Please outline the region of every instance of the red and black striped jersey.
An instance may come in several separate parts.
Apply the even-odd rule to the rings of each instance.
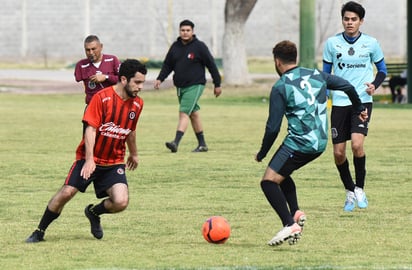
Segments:
[[[139,97],[130,98],[125,101],[117,94],[112,86],[100,91],[94,95],[89,104],[84,115],[83,120],[87,124],[96,128],[96,135],[94,153],[94,159],[97,165],[108,165],[124,163],[124,159],[126,150],[126,139],[129,134],[136,129],[137,122],[143,107],[143,100]],[[83,138],[76,151],[76,160],[85,159],[85,143]]]

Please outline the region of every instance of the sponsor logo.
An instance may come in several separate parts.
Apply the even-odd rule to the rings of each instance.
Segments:
[[[127,136],[131,131],[130,129],[126,129],[122,128],[114,123],[112,122],[108,122],[110,123],[105,123],[100,126],[99,131],[101,135],[112,138],[119,139],[125,139]]]
[[[121,175],[125,174],[125,172],[123,168],[118,168],[117,170],[117,174]]]
[[[187,56],[187,58],[193,60],[195,57],[194,53],[189,53]]]
[[[133,120],[133,118],[134,120],[136,116],[136,112],[132,111],[130,112],[129,113],[129,119]]]
[[[340,62],[338,64],[339,69],[348,68],[346,69],[351,69],[366,68],[366,64],[361,63],[355,64],[347,64]]]

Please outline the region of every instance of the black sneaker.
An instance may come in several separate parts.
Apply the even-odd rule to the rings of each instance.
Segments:
[[[44,241],[44,235],[45,233],[37,229],[38,230],[36,230],[26,239],[26,243],[37,243],[43,241]]]
[[[90,204],[85,209],[85,214],[88,219],[89,219],[91,226],[91,232],[94,237],[98,239],[101,239],[103,236],[103,230],[100,223],[100,218],[101,217],[97,216],[90,211],[90,208],[94,205]]]
[[[177,144],[173,141],[169,142],[166,142],[165,144],[168,149],[170,149],[172,153],[178,152],[177,151],[177,147],[178,148]]]
[[[194,152],[206,152],[208,151],[208,147],[206,146],[200,146],[200,145],[193,150],[191,151]]]

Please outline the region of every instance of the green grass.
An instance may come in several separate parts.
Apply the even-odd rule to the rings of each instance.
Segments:
[[[81,137],[81,118],[83,110],[83,95],[30,95],[0,94],[0,225],[0,261],[3,269],[260,269],[412,269],[411,229],[412,217],[411,203],[412,177],[410,173],[412,138],[412,106],[375,106],[366,145],[367,161],[367,191],[370,207],[366,210],[343,213],[344,191],[334,167],[330,144],[324,154],[317,160],[293,174],[298,190],[300,205],[309,217],[301,241],[295,246],[270,247],[265,244],[282,227],[279,219],[267,203],[258,184],[269,159],[257,164],[253,158],[260,145],[268,110],[266,105],[270,84],[228,89],[217,100],[213,97],[211,88],[207,88],[201,102],[205,134],[210,149],[209,153],[190,153],[196,145],[195,137],[190,129],[184,137],[178,153],[172,155],[164,146],[164,142],[173,138],[177,121],[177,105],[174,90],[147,91],[141,94],[146,103],[138,127],[138,140],[140,164],[136,171],[128,173],[130,192],[130,205],[123,213],[101,217],[106,236],[101,240],[96,240],[90,235],[88,221],[82,213],[86,204],[98,202],[91,187],[85,194],[78,194],[65,208],[60,218],[50,225],[45,237],[46,241],[38,244],[27,244],[23,241],[35,229],[48,201],[61,185],[74,158],[74,151]],[[223,245],[213,245],[206,242],[201,235],[201,224],[211,215],[224,215],[232,225],[232,237]],[[285,134],[283,130],[270,154],[271,155]]]

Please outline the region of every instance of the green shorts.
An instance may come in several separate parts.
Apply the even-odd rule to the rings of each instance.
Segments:
[[[205,87],[205,85],[200,84],[187,87],[181,88],[177,88],[177,94],[180,106],[179,111],[187,114],[188,115],[199,110],[200,108],[201,107],[197,104],[202,94]]]

